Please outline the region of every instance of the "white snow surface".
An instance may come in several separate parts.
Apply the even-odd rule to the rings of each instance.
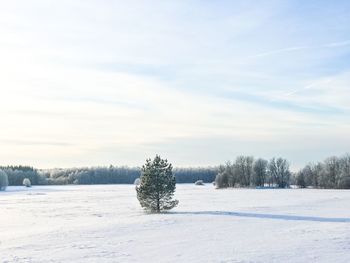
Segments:
[[[159,214],[148,214],[142,210],[136,198],[135,185],[56,186],[9,187],[6,192],[0,192],[0,262],[350,262],[350,191],[341,190],[291,189],[231,189],[217,190],[211,185],[200,187],[192,185],[177,185],[176,197],[180,202],[178,207],[167,213]]]

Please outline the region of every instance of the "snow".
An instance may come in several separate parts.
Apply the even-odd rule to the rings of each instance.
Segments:
[[[234,189],[216,190],[210,183],[202,187],[198,187],[192,185],[177,185],[176,197],[180,202],[178,207],[165,214],[148,214],[141,209],[136,198],[135,185],[56,186],[8,187],[7,192],[0,192],[0,262],[350,262],[350,191],[341,190],[291,189]]]

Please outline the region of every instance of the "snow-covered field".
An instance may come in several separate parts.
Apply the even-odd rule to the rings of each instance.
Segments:
[[[177,208],[166,214],[146,214],[139,206],[133,185],[100,185],[98,186],[43,186],[26,189],[19,187],[9,187],[7,192],[0,192],[0,262],[350,262],[350,191],[334,190],[315,190],[305,189],[271,190],[237,189],[215,190],[212,185],[201,186],[185,185],[177,185],[176,197],[181,202]]]

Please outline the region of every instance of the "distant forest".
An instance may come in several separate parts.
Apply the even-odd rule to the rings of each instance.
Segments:
[[[261,158],[255,159],[250,156],[238,156],[234,162],[229,162],[219,167],[215,182],[218,188],[237,187],[263,187],[284,188],[288,187],[292,184],[304,188],[309,187],[316,188],[339,189],[350,189],[350,153],[340,157],[329,157],[322,162],[314,163],[310,163],[296,173],[292,173],[289,168],[289,164],[288,160],[281,158],[273,158],[269,161]]]
[[[210,183],[215,182],[217,188],[236,187],[268,187],[285,188],[295,184],[301,188],[309,187],[316,188],[343,189],[350,189],[350,153],[340,157],[330,157],[321,162],[307,164],[305,167],[294,173],[290,172],[288,160],[281,158],[274,158],[267,160],[250,156],[238,156],[234,161],[226,163],[217,167],[175,168],[173,170],[177,183],[194,183],[200,179],[205,183]],[[38,169],[28,166],[0,166],[0,170],[3,170],[8,176],[9,185],[22,185],[25,178],[30,179],[32,185],[54,185],[77,184],[133,184],[135,180],[141,176],[141,168],[120,167],[112,165],[108,167],[74,168],[64,169]]]
[[[0,170],[3,170],[8,176],[9,185],[17,186],[22,185],[24,178],[30,179],[32,185],[54,185],[77,184],[133,184],[136,178],[139,178],[141,174],[141,168],[119,167],[110,165],[112,166],[106,167],[75,168],[63,169],[50,169],[44,170],[38,169],[28,166],[0,166]],[[173,169],[173,173],[175,174],[177,183],[193,183],[198,180],[202,180],[207,183],[210,183],[214,181],[217,174],[217,168],[212,168],[177,168]]]

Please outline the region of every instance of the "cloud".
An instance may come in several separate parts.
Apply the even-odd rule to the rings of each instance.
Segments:
[[[321,44],[313,46],[301,46],[289,47],[273,50],[268,51],[250,56],[249,55],[248,59],[253,58],[265,57],[275,55],[286,53],[295,52],[299,51],[310,50],[326,48],[337,48],[341,47],[350,46],[350,40],[344,40],[346,41],[330,42],[332,43]]]
[[[261,53],[248,57],[249,58],[253,58],[264,57],[272,55],[274,55],[282,53],[297,51],[302,50],[309,49],[312,47],[303,46],[299,46],[301,47],[290,47],[278,49],[277,50],[273,50]]]
[[[338,47],[349,46],[350,44],[350,40],[346,40],[344,41],[339,41],[331,43],[324,44],[323,46],[325,47],[334,48]]]
[[[11,140],[1,139],[0,142],[2,144],[12,145],[23,146],[43,146],[41,145],[48,146],[73,146],[73,144],[68,143],[64,142],[50,141],[37,140],[39,141],[25,140]]]
[[[299,11],[294,1],[271,1],[252,4],[248,1],[212,3],[208,2],[172,2],[156,1],[151,4],[137,2],[64,1],[54,2],[38,0],[30,3],[26,1],[9,1],[3,4],[0,13],[0,88],[1,146],[4,152],[1,156],[3,162],[31,162],[39,167],[106,164],[121,160],[127,164],[157,151],[173,156],[180,165],[224,161],[230,154],[247,153],[244,142],[252,142],[249,149],[269,149],[260,153],[269,156],[274,148],[283,156],[283,149],[278,146],[284,138],[285,153],[292,159],[298,159],[298,151],[287,151],[296,144],[302,152],[310,149],[299,134],[306,133],[311,139],[313,134],[324,134],[317,140],[320,144],[333,136],[346,140],[346,135],[332,133],[333,126],[348,132],[349,100],[349,40],[345,38],[350,32],[346,16],[336,16],[350,9],[348,4],[337,4],[327,8],[321,5],[311,18]],[[296,133],[302,144],[291,140]],[[185,159],[181,157],[182,147],[186,147]],[[215,154],[205,154],[213,146]],[[333,17],[323,16],[326,12],[333,12]]]

